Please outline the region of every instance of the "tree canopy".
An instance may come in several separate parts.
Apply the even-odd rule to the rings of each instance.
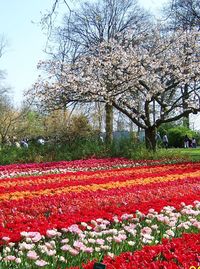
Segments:
[[[179,119],[191,113],[197,113],[200,109],[200,92],[199,77],[200,73],[199,60],[199,31],[194,31],[188,32],[178,31],[165,34],[156,28],[147,34],[140,34],[136,38],[132,39],[132,31],[127,31],[126,35],[117,41],[114,39],[108,42],[102,42],[100,45],[93,47],[94,53],[90,55],[84,55],[72,64],[62,64],[62,73],[58,80],[56,77],[57,71],[60,70],[60,62],[50,61],[41,63],[42,68],[46,69],[49,73],[48,80],[41,80],[35,87],[35,93],[39,99],[49,105],[59,106],[61,104],[76,101],[86,102],[95,101],[109,103],[125,114],[138,126],[146,130],[146,139],[150,142],[151,149],[155,147],[153,139],[155,129],[163,123],[174,121]],[[181,88],[186,86],[190,87],[186,98],[183,98],[185,91]],[[156,117],[153,119],[152,114],[153,104],[157,110]]]

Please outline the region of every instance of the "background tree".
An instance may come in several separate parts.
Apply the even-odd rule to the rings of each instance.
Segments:
[[[6,39],[3,35],[1,36],[0,37],[0,59],[4,53],[6,48],[8,44]]]
[[[7,45],[8,44],[7,41],[4,36],[0,36],[0,61],[1,59],[1,58],[5,52]],[[1,86],[0,91],[2,92],[0,92],[1,94],[5,92],[7,92],[7,88],[2,87],[2,81],[4,80],[5,76],[5,72],[4,70],[0,70],[0,88]]]
[[[18,113],[14,109],[11,103],[10,92],[10,88],[6,86],[5,86],[4,82],[5,76],[5,72],[4,70],[0,70],[0,115],[1,113],[0,122],[0,143],[4,145],[5,144],[10,142],[10,139],[14,132],[15,126],[16,121],[18,117]],[[7,42],[4,36],[0,36],[0,60],[3,55],[7,46]]]
[[[20,137],[20,133],[22,130],[22,125],[19,124],[23,121],[22,120],[26,114],[28,109],[28,107],[20,109],[20,110],[15,108],[12,102],[12,92],[10,87],[6,86],[4,81],[5,79],[6,74],[4,70],[0,70],[0,115],[1,113],[0,122],[0,143],[3,145],[7,144],[11,144],[18,137]],[[2,57],[5,52],[6,48],[8,45],[7,41],[3,35],[0,39],[0,58]]]
[[[19,140],[26,137],[27,138],[31,136],[30,133],[35,130],[36,130],[36,126],[38,125],[38,120],[34,121],[34,117],[31,117],[30,108],[29,106],[26,106],[19,109],[15,108],[12,102],[12,94],[10,89],[5,87],[6,86],[1,85],[0,90],[0,115],[1,113],[0,122],[0,143],[3,145],[7,145],[5,144],[11,145],[15,140]],[[32,126],[32,128],[29,127]]]
[[[167,6],[164,10],[164,16],[167,17],[167,26],[171,32],[172,30],[176,31],[177,29],[181,29],[184,31],[190,31],[194,29],[199,31],[200,29],[200,2],[197,0],[170,0],[168,5]],[[187,103],[189,87],[191,87],[191,85],[186,84],[182,86],[183,98],[183,110],[187,109]],[[189,128],[189,115],[183,118],[183,125],[188,128]]]
[[[197,0],[170,0],[169,3],[165,9],[165,15],[167,15],[168,21],[168,23],[171,29],[176,29],[191,30],[195,28],[199,30],[200,30],[200,2]]]
[[[18,140],[20,140],[24,138],[31,139],[35,139],[40,136],[44,136],[45,134],[43,120],[43,115],[41,114],[35,109],[28,107],[24,106],[26,107],[22,107],[21,112],[20,110],[21,116],[18,121],[17,124],[15,136],[16,136]]]
[[[10,103],[7,96],[6,95],[7,89],[4,89],[4,88],[0,90],[0,109],[1,113],[0,124],[0,139],[2,144],[6,144],[6,142],[8,142],[9,137],[8,137],[10,126],[11,128],[11,120],[12,110],[10,104]]]

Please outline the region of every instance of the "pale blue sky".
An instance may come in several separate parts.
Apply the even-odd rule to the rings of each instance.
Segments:
[[[13,93],[14,103],[19,105],[23,97],[23,91],[31,87],[31,86],[37,78],[38,74],[37,69],[37,65],[38,61],[45,58],[47,56],[43,52],[46,42],[46,37],[39,24],[42,14],[51,9],[52,4],[55,0],[0,0],[0,35],[4,35],[9,44],[6,49],[6,52],[0,60],[0,69],[4,69],[7,73],[6,80],[7,85],[11,86]],[[143,4],[148,9],[150,8],[155,10],[165,0],[160,0],[158,5],[156,0],[140,0],[139,3]],[[71,4],[79,2],[70,0],[68,2]]]
[[[8,42],[8,46],[6,47],[6,51],[2,58],[0,58],[0,69],[5,69],[7,74],[6,79],[6,84],[12,87],[15,103],[19,103],[22,98],[22,96],[24,89],[29,88],[37,76],[36,71],[36,66],[40,58],[44,56],[42,52],[45,44],[45,37],[41,30],[41,27],[37,23],[33,23],[32,21],[39,22],[41,17],[40,11],[44,11],[48,6],[49,0],[32,0],[34,1],[26,0],[0,0],[0,35],[4,35]]]

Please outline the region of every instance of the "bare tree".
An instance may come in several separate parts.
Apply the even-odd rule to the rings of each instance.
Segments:
[[[12,140],[12,137],[16,135],[16,131],[17,125],[27,112],[27,110],[26,109],[19,111],[15,109],[12,103],[11,92],[11,88],[5,85],[5,72],[4,70],[0,70],[0,116],[1,114],[0,121],[0,143],[4,145]],[[4,54],[8,45],[8,42],[4,36],[3,35],[0,39],[0,59]]]
[[[133,0],[102,0],[104,1],[88,2],[81,4],[79,9],[75,10],[68,9],[68,12],[65,16],[63,26],[59,27],[56,34],[58,43],[57,53],[53,52],[53,57],[58,59],[65,64],[68,61],[74,62],[82,55],[91,55],[91,53],[95,53],[92,47],[96,46],[105,41],[115,40],[118,41],[119,37],[123,38],[127,31],[132,31],[133,35],[133,40],[139,34],[146,31],[150,28],[150,16],[138,6],[137,2]],[[112,140],[113,124],[113,110],[112,106],[109,102],[105,104],[106,116],[106,140],[109,144]],[[62,74],[62,64],[60,72]],[[65,102],[62,106],[66,106]]]
[[[0,39],[0,58],[1,58],[5,51],[5,49],[8,43],[7,42],[6,38],[3,36],[1,36]]]
[[[1,35],[3,36],[0,36],[0,58],[2,57],[5,52],[6,48],[8,44],[6,39],[5,36]],[[5,72],[2,70],[0,70],[0,80],[4,79]],[[0,90],[1,91],[3,91],[3,89]]]
[[[15,124],[17,119],[18,119],[17,111],[15,111],[12,105],[8,94],[9,90],[8,88],[1,87],[0,92],[0,111],[1,115],[0,120],[0,140],[3,145],[9,142],[10,141],[10,137],[13,133],[14,129],[14,124]]]
[[[168,5],[167,6],[164,10],[164,15],[167,19],[167,26],[171,32],[173,30],[181,29],[184,31],[190,31],[194,29],[199,31],[200,29],[200,4],[199,0],[170,0]],[[181,87],[181,88],[183,99],[183,110],[187,110],[187,101],[188,97],[189,89],[191,85],[186,84]],[[183,119],[183,125],[189,128],[189,116],[185,116]]]
[[[177,29],[190,30],[196,28],[200,31],[200,4],[199,0],[170,0],[169,5],[165,9],[165,13],[168,17],[168,21],[171,29]]]

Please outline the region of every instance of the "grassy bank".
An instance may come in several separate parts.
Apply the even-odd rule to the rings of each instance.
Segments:
[[[3,147],[0,150],[0,164],[20,163],[41,162],[46,162],[66,160],[84,159],[92,157],[102,158],[105,157],[124,157],[137,160],[152,159],[169,159],[180,160],[185,159],[189,160],[196,161],[200,160],[200,148],[192,149],[193,148],[185,149],[167,149],[160,148],[155,152],[148,151],[143,144],[139,143],[135,143],[128,139],[124,139],[119,141],[115,141],[109,148],[103,143],[99,141],[90,139],[92,140],[80,140],[70,144],[47,144],[42,146],[36,145],[30,145],[29,148]]]

